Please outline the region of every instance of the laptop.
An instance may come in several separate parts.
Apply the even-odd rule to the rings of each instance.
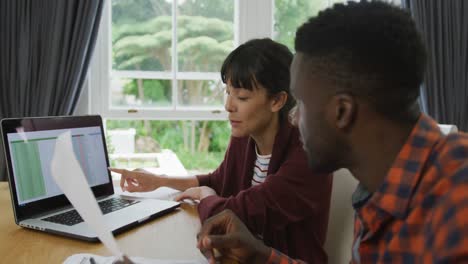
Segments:
[[[110,172],[108,170],[109,162],[101,116],[95,116],[73,116],[29,118],[10,118],[1,120],[1,128],[9,181],[12,205],[16,224],[23,227],[59,235],[90,241],[98,241],[97,236],[82,219],[56,184],[51,174],[51,164],[57,136],[66,131],[70,131],[72,136],[73,149],[82,169],[103,213],[105,222],[111,229],[114,235],[120,233],[130,228],[167,213],[179,207],[180,203],[170,201],[149,199],[143,200],[134,200],[115,195]]]

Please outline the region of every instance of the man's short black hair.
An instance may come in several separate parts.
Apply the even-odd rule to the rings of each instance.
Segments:
[[[379,112],[390,118],[400,120],[411,118],[408,114],[416,106],[419,95],[419,88],[422,82],[426,65],[426,52],[423,42],[414,22],[409,13],[393,5],[378,1],[364,1],[358,2],[350,2],[346,5],[342,4],[336,4],[331,8],[322,11],[315,17],[311,18],[297,30],[295,42],[296,51],[305,54],[306,58],[311,60],[311,70],[328,77],[337,84],[337,88],[366,98],[375,108]]]
[[[261,39],[252,39],[241,45],[231,52],[224,61],[221,70],[221,78],[224,83],[230,82],[234,88],[242,88],[252,90],[259,84],[265,88],[270,96],[277,94],[282,91],[288,93],[288,100],[281,110],[279,115],[282,119],[286,118],[289,112],[295,105],[295,101],[290,92],[290,67],[293,57],[293,55],[287,46],[274,41],[268,38]]]

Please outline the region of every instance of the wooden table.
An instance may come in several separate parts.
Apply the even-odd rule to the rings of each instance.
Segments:
[[[70,255],[78,253],[91,253],[108,256],[110,252],[100,243],[91,243],[53,235],[23,228],[16,225],[14,221],[8,183],[0,181],[0,263],[62,263]],[[196,234],[200,227],[200,223],[197,210],[193,205],[183,204],[180,208],[169,214],[151,221],[143,225],[120,234],[116,238],[121,250],[131,256],[138,256],[161,259],[204,259],[196,247]]]

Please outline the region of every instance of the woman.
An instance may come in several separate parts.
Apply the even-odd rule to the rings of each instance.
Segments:
[[[268,245],[279,250],[288,255],[314,263],[323,263],[328,260],[323,247],[326,234],[331,191],[332,175],[315,175],[308,169],[306,155],[302,147],[298,129],[289,122],[288,113],[295,104],[289,90],[291,54],[287,47],[268,39],[254,39],[238,47],[225,59],[221,71],[221,77],[226,86],[227,99],[225,105],[232,128],[232,137],[223,161],[213,173],[187,178],[178,178],[155,175],[142,171],[111,170],[122,174],[121,185],[125,191],[150,191],[162,186],[168,186],[184,192],[175,199],[179,200],[188,199],[199,200],[198,211],[202,221],[226,209],[230,209],[247,225],[249,229]]]

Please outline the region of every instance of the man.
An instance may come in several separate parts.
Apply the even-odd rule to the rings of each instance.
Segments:
[[[363,2],[357,3],[339,4],[320,13],[298,29],[295,42],[296,53],[292,65],[291,88],[299,103],[297,119],[310,166],[316,172],[329,173],[341,168],[348,168],[360,183],[352,198],[356,214],[355,223],[355,237],[352,247],[352,263],[447,263],[468,261],[468,134],[442,135],[435,121],[426,115],[420,113],[417,102],[426,64],[426,56],[424,46],[410,15],[398,8],[381,2]],[[264,245],[250,234],[248,230],[232,212],[226,211],[206,221],[199,235],[198,247],[208,255],[212,255],[213,249],[220,251],[224,257],[234,259],[244,263],[299,263]]]

